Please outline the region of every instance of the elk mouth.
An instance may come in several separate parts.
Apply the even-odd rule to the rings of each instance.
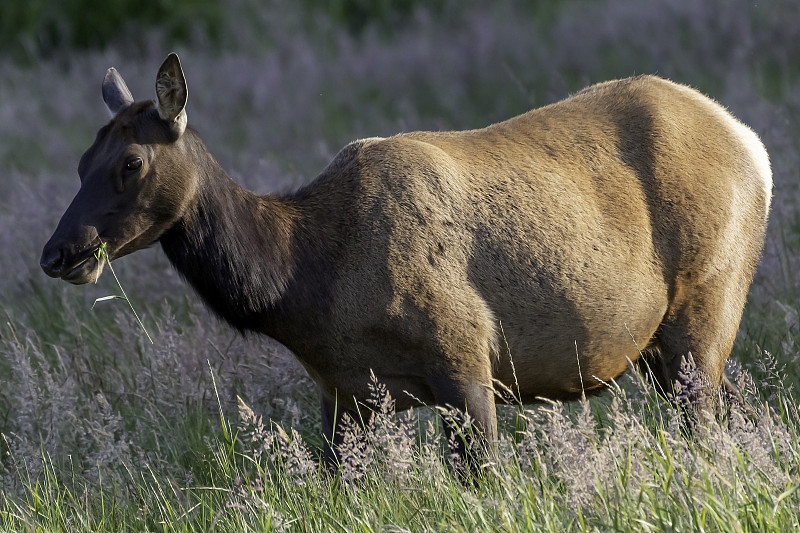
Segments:
[[[75,285],[79,285],[97,281],[101,274],[106,261],[98,256],[98,248],[87,251],[85,256],[80,258],[71,268],[64,269],[65,273],[60,276],[62,280],[66,281]]]

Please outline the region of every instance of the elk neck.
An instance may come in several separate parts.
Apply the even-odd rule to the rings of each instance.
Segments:
[[[194,288],[209,307],[233,326],[243,332],[248,330],[265,331],[273,320],[277,322],[284,313],[287,301],[299,296],[286,294],[304,282],[297,279],[298,272],[309,270],[301,267],[305,257],[320,253],[309,249],[314,241],[302,237],[309,234],[306,220],[299,205],[290,197],[255,195],[236,184],[207,152],[205,159],[197,168],[200,184],[196,199],[184,215],[160,240],[165,253],[175,268]]]

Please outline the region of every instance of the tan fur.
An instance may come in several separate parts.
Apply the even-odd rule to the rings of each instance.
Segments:
[[[571,98],[481,130],[437,133],[419,132],[357,142],[351,164],[356,184],[348,215],[363,231],[341,262],[359,267],[343,268],[335,293],[336,313],[348,316],[347,329],[380,329],[404,339],[416,336],[417,352],[404,345],[383,364],[367,353],[350,355],[381,374],[392,375],[403,358],[424,377],[446,366],[448,371],[489,388],[494,377],[515,390],[514,369],[523,399],[576,397],[582,392],[575,350],[576,342],[586,389],[594,388],[621,374],[645,347],[659,347],[671,378],[677,377],[676,364],[690,352],[711,383],[718,384],[737,329],[747,291],[762,246],[771,186],[764,147],[741,134],[748,131],[718,105],[694,91],[652,76],[596,85]],[[353,377],[348,365],[340,379],[327,378],[341,391]],[[395,321],[407,328],[411,320],[416,327],[407,332],[398,331]],[[500,323],[506,339],[499,339]]]

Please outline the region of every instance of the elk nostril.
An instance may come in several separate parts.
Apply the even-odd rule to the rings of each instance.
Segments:
[[[49,246],[44,248],[40,261],[40,265],[45,273],[52,277],[58,277],[63,267],[64,252],[62,248],[49,249]]]

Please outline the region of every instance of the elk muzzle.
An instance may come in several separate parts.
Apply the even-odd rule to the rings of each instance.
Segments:
[[[74,239],[66,239],[61,236],[61,224],[55,233],[44,247],[40,261],[40,266],[49,277],[59,278],[74,284],[83,284],[96,281],[101,274],[105,261],[98,256],[100,240],[95,227],[80,226]]]

